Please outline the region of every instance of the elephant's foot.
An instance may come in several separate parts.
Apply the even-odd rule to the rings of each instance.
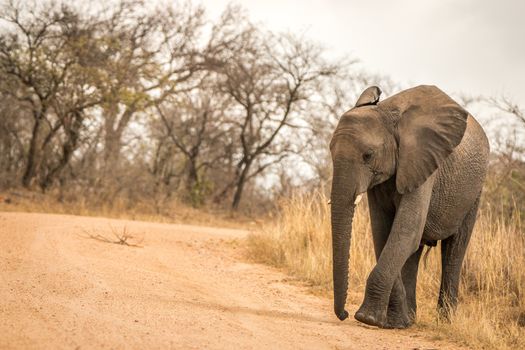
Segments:
[[[446,323],[450,322],[453,316],[457,306],[457,297],[448,297],[450,296],[444,297],[440,291],[440,295],[438,299],[438,317],[441,322],[446,322]]]
[[[394,301],[391,298],[387,313],[387,321],[384,328],[393,329],[404,329],[410,327],[413,323],[414,318],[415,320],[415,311],[409,311],[406,300],[405,298]]]
[[[387,315],[386,308],[383,310],[379,308],[369,308],[363,304],[359,309],[354,316],[356,320],[369,325],[384,328],[387,323]]]
[[[445,306],[438,306],[438,318],[440,322],[446,323],[450,323],[453,315],[454,310],[452,308]]]
[[[404,329],[410,327],[413,323],[414,318],[409,316],[407,313],[399,312],[392,312],[389,310],[387,314],[387,321],[384,327],[384,328],[391,329]]]

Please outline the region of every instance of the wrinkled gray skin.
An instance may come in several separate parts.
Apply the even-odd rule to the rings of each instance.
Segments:
[[[441,239],[442,274],[438,305],[442,315],[447,317],[456,305],[461,267],[476,217],[481,189],[485,176],[489,151],[489,145],[484,131],[472,116],[443,92],[434,86],[419,86],[401,92],[379,103],[380,89],[374,86],[365,90],[354,107],[342,116],[334,133],[330,146],[333,162],[333,182],[331,196],[331,209],[333,254],[334,310],[340,321],[348,317],[345,306],[348,284],[349,251],[354,203],[357,195],[367,191],[377,264],[368,277],[364,300],[355,317],[358,321],[384,328],[406,328],[412,324],[416,311],[416,283],[419,260],[425,244],[433,246]]]

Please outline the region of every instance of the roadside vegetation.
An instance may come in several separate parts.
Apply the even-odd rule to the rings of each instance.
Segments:
[[[160,211],[156,209],[153,200],[145,198],[135,202],[131,202],[125,198],[117,198],[109,202],[102,204],[92,199],[79,196],[66,200],[62,199],[54,192],[43,193],[16,188],[0,192],[0,211],[13,212],[52,213],[58,214],[103,217],[122,219],[160,222],[165,223],[174,223],[233,228],[247,228],[252,229],[261,225],[261,216],[256,217],[223,209],[219,207],[203,207],[195,208],[180,200],[174,198],[166,202]]]
[[[525,242],[524,227],[517,209],[512,212],[516,215],[509,220],[485,207],[480,211],[463,269],[458,310],[449,323],[438,322],[436,309],[441,267],[439,246],[430,250],[427,257],[423,256],[421,260],[417,286],[418,312],[416,327],[433,330],[440,337],[455,340],[475,348],[514,349],[525,348],[524,330],[525,324],[525,275],[522,270],[525,265]],[[331,253],[330,210],[327,198],[321,191],[313,194],[300,194],[281,200],[279,214],[275,221],[265,226],[261,232],[251,235],[248,241],[250,258],[285,270],[311,287],[312,291],[331,297],[332,280]],[[349,282],[349,302],[359,305],[362,301],[366,280],[375,263],[371,233],[366,201],[362,201],[356,209],[351,246]]]

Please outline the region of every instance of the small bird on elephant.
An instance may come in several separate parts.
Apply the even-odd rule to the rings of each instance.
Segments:
[[[333,164],[333,177],[331,193],[331,214],[333,261],[334,312],[341,321],[348,317],[345,305],[347,296],[351,232],[356,198],[361,194],[367,193],[375,253],[377,261],[367,280],[364,301],[354,316],[358,321],[383,328],[407,328],[413,323],[416,313],[416,284],[419,261],[425,245],[435,246],[441,240],[442,272],[438,303],[439,314],[447,318],[457,305],[459,280],[463,261],[475,222],[482,188],[486,173],[489,153],[489,144],[485,133],[474,117],[450,97],[435,86],[419,86],[402,91],[380,102],[381,89],[373,85],[362,93],[354,107],[342,115],[332,137],[330,148]]]

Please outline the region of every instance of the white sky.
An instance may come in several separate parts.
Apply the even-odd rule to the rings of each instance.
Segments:
[[[368,1],[364,0],[239,0],[234,3],[242,5],[248,12],[251,19],[266,25],[269,29],[302,33],[320,43],[336,57],[347,54],[362,61],[362,66],[370,72],[388,75],[395,81],[410,85],[425,84],[434,84],[450,93],[462,92],[471,95],[483,94],[490,96],[499,96],[504,94],[525,108],[525,0],[399,0],[395,1],[381,0]],[[230,1],[226,0],[201,0],[212,17],[218,16]]]

